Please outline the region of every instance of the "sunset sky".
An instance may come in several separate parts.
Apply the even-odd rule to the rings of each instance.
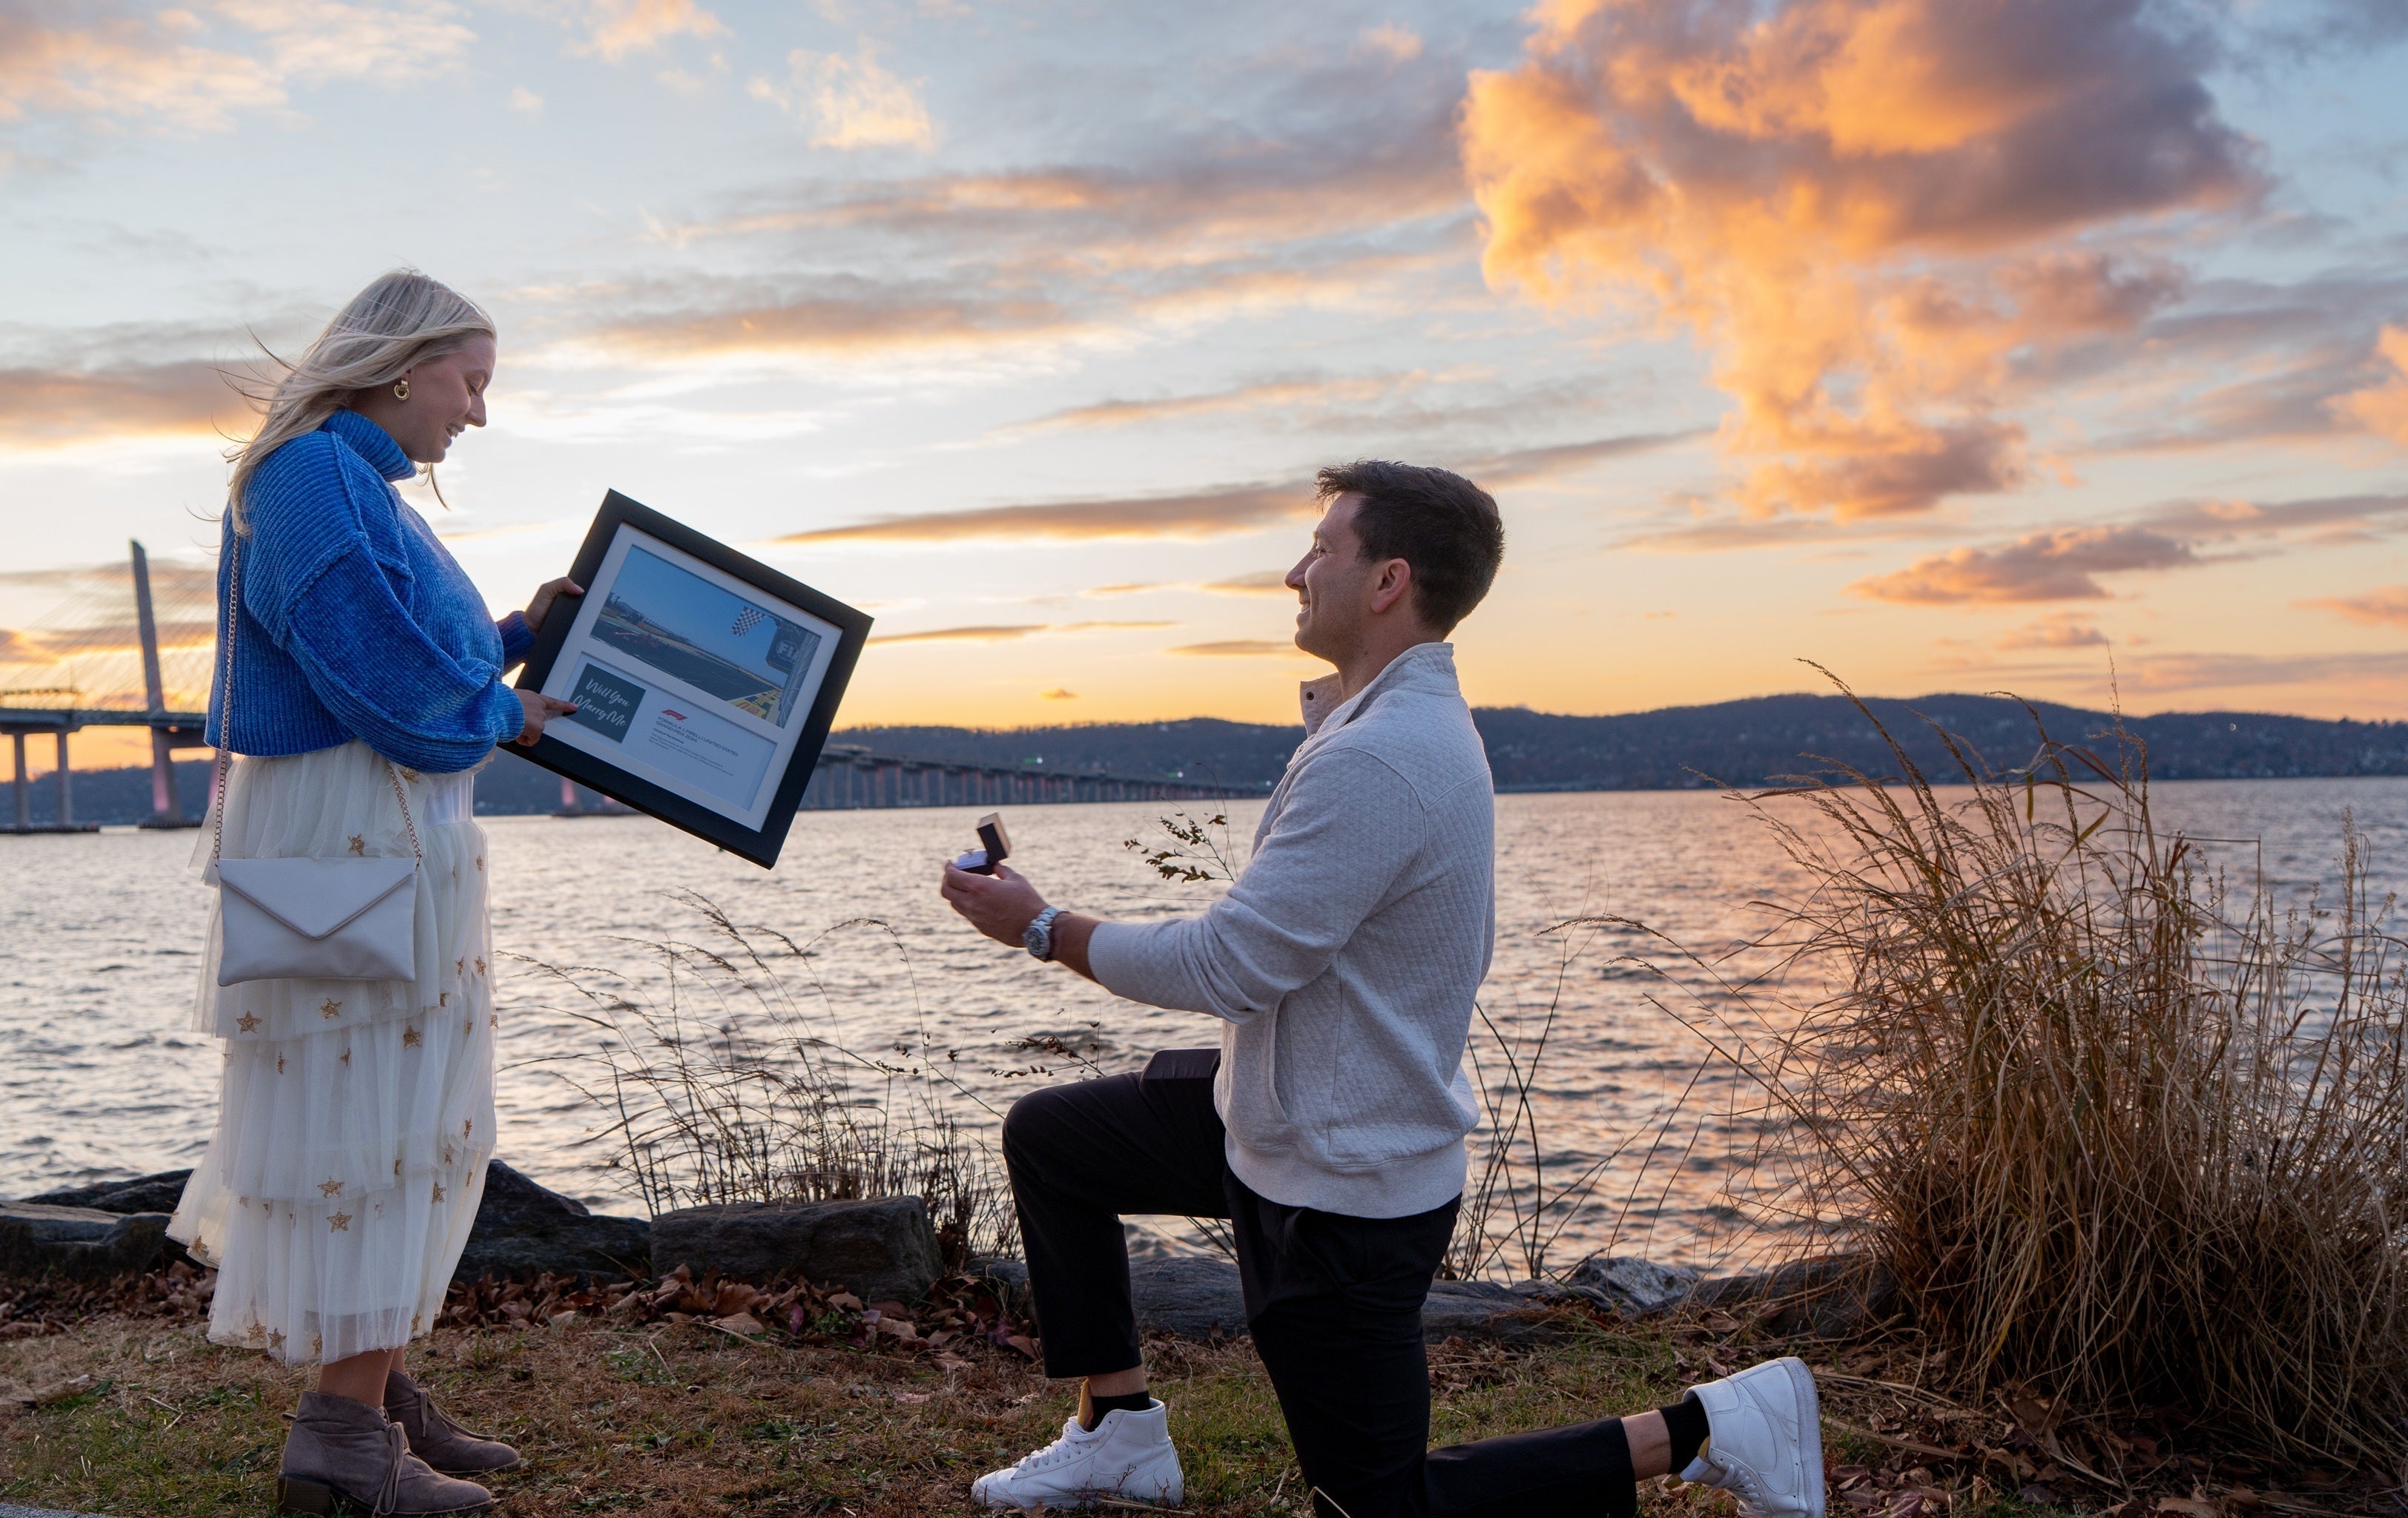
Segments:
[[[1305,539],[1316,465],[1370,455],[1458,467],[1497,494],[1510,531],[1506,571],[1455,640],[1473,703],[1607,713],[1810,687],[1809,658],[1881,695],[1998,690],[2145,712],[2217,708],[2408,717],[2408,8],[2393,1],[1563,0],[1542,5],[743,5],[714,0],[200,0],[171,7],[0,0],[0,687],[106,682],[108,632],[126,538],[145,540],[169,591],[194,583],[244,413],[216,371],[302,342],[367,278],[408,263],[488,305],[502,331],[491,420],[440,470],[450,511],[411,492],[499,611],[562,569],[606,488],[616,488],[876,614],[877,634],[839,720],[1002,725],[1200,715],[1293,721],[1292,600],[1276,582]],[[77,765],[131,761],[87,735]]]

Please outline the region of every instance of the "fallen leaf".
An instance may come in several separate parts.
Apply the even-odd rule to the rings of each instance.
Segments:
[[[830,1296],[827,1299],[829,1306],[837,1310],[858,1312],[863,1310],[864,1304],[858,1297],[848,1292],[841,1292]]]
[[[757,1336],[767,1331],[766,1325],[748,1311],[737,1313],[712,1320],[710,1326],[742,1338]]]
[[[1005,1337],[1004,1343],[1033,1360],[1039,1358],[1039,1352],[1037,1344],[1025,1335],[1011,1334]]]
[[[2213,1500],[2170,1497],[2160,1497],[2154,1511],[2158,1515],[2172,1515],[2176,1518],[2222,1518],[2222,1505]]]
[[[29,1408],[39,1408],[66,1399],[91,1388],[93,1384],[93,1377],[89,1373],[35,1389],[15,1399],[19,1405]]]

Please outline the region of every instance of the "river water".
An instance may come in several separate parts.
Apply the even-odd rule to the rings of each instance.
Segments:
[[[688,893],[812,948],[782,974],[830,1041],[908,1067],[930,1053],[968,1094],[947,1093],[949,1111],[981,1132],[1016,1094],[1041,1082],[1021,1040],[1047,1035],[1078,1044],[1102,1070],[1134,1068],[1154,1049],[1217,1043],[1212,1019],[1126,1004],[1063,970],[975,937],[935,895],[936,861],[972,843],[973,809],[800,813],[779,867],[767,872],[644,818],[487,818],[500,979],[502,1157],[600,1210],[635,1210],[629,1187],[590,1138],[602,1115],[562,1079],[561,1057],[594,1045],[595,1029],[562,1014],[577,998],[526,961],[572,969],[582,983],[662,995],[667,978],[652,942],[706,937]],[[1728,1118],[1738,1096],[1698,1036],[1655,1004],[1663,985],[1623,957],[1647,945],[1628,928],[1555,926],[1587,915],[1638,919],[1684,947],[1713,953],[1764,925],[1755,902],[1792,883],[1765,827],[1730,797],[1687,792],[1512,795],[1498,798],[1498,935],[1484,1010],[1526,1053],[1552,1010],[1555,1024],[1531,1095],[1551,1180],[1616,1153],[1547,1258],[1559,1267],[1599,1247],[1712,1267],[1739,1259],[1761,1240],[1730,1201],[1751,1185],[1745,1124]],[[0,837],[0,1196],[192,1164],[208,1140],[219,1063],[215,1041],[187,1030],[209,896],[190,867],[194,834],[126,830],[82,836]],[[2408,779],[2184,782],[2157,788],[2160,821],[2217,840],[2222,855],[2291,894],[2334,877],[2345,813],[2368,838],[2378,894],[2408,879]],[[1162,804],[1016,808],[1010,816],[1015,860],[1054,901],[1111,917],[1144,921],[1198,909],[1215,887],[1165,883],[1124,842],[1155,831]],[[1175,1220],[1145,1232],[1156,1248],[1197,1247]],[[1229,821],[1242,846],[1261,803],[1237,805]],[[1500,1075],[1498,1045],[1484,1040],[1484,1073]]]

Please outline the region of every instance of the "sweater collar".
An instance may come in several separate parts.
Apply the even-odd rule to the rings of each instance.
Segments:
[[[352,449],[390,481],[400,482],[415,476],[416,467],[387,431],[361,414],[348,409],[337,409],[321,426]]]
[[[1341,727],[1362,713],[1379,695],[1390,689],[1415,688],[1429,694],[1460,695],[1451,643],[1437,641],[1415,645],[1394,657],[1357,695],[1340,704],[1340,679],[1334,674],[1303,682],[1299,695],[1309,739],[1326,728]]]

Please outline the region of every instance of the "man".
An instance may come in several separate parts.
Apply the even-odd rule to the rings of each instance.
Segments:
[[[1421,1307],[1455,1225],[1476,1109],[1460,1062],[1494,936],[1491,776],[1444,638],[1486,594],[1501,558],[1504,533],[1493,499],[1465,479],[1440,469],[1363,461],[1319,473],[1325,514],[1286,584],[1299,594],[1296,645],[1337,667],[1303,689],[1307,734],[1266,807],[1250,864],[1229,892],[1200,917],[1139,926],[1062,911],[1016,872],[944,870],[942,895],[982,933],[1067,966],[1128,999],[1221,1017],[1222,1050],[1158,1054],[1146,1071],[1042,1090],[1014,1104],[1003,1131],[1048,1374],[1083,1378],[1079,1411],[1056,1442],[972,1486],[985,1508],[1077,1507],[1102,1497],[1175,1504],[1183,1493],[1164,1405],[1147,1394],[1119,1216],[1146,1213],[1229,1218],[1252,1336],[1278,1395],[1302,1471],[1323,1517],[1634,1512],[1637,1480],[1676,1471],[1732,1490],[1751,1515],[1822,1515],[1825,1502],[1814,1383],[1796,1359],[1767,1362],[1656,1411],[1430,1451]]]

